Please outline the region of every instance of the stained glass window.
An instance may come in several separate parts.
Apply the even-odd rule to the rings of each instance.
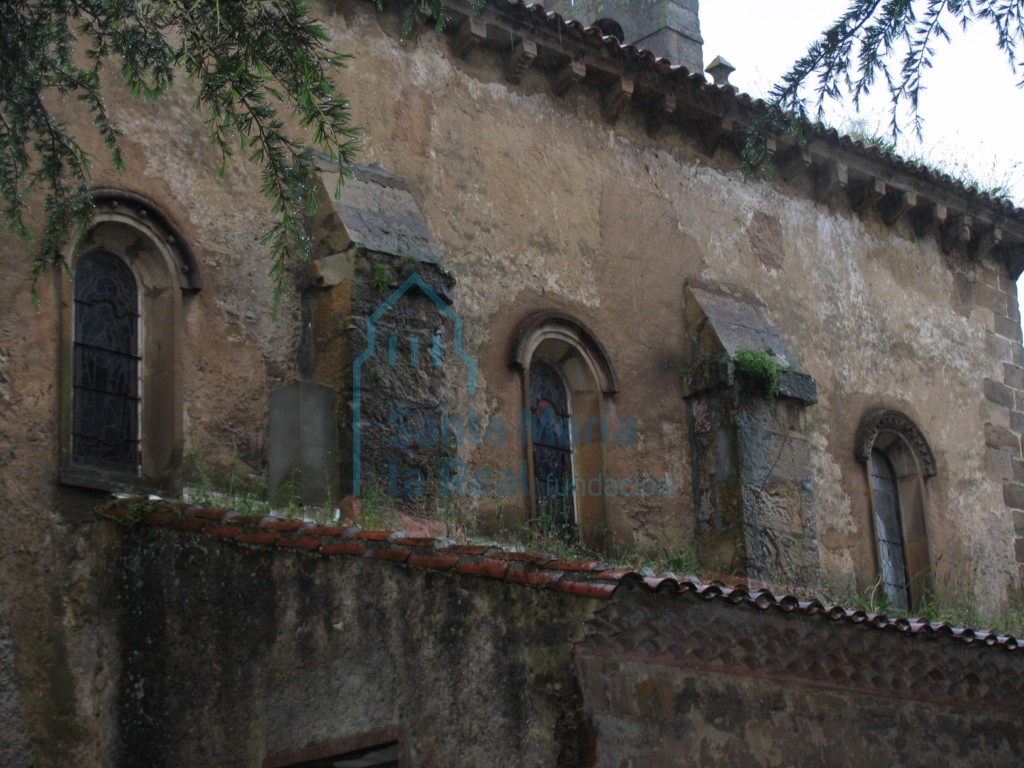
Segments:
[[[72,461],[77,465],[137,473],[139,466],[139,317],[138,286],[133,272],[122,259],[106,251],[93,251],[82,256],[77,262],[74,279],[73,384],[72,403]]]
[[[883,590],[891,607],[900,610],[909,610],[910,603],[902,521],[900,511],[896,477],[889,459],[878,448],[871,451],[871,471],[874,507],[874,520]]]
[[[537,361],[529,365],[531,434],[534,465],[534,483],[537,500],[537,513],[543,530],[548,531],[567,539],[575,538],[575,519],[573,503],[572,446],[567,391],[560,374],[548,364]]]

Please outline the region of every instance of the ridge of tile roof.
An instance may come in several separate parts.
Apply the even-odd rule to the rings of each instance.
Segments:
[[[513,21],[529,27],[545,27],[560,37],[579,42],[613,60],[625,61],[639,68],[684,85],[701,96],[722,101],[723,111],[748,123],[759,114],[768,111],[768,104],[763,100],[738,91],[734,86],[709,83],[702,73],[694,73],[685,67],[658,56],[648,49],[622,43],[617,38],[607,35],[596,26],[587,26],[578,21],[546,9],[543,5],[522,0],[490,0],[492,4]],[[881,150],[875,146],[841,133],[837,129],[810,122],[807,127],[809,135],[808,141],[815,139],[882,164],[925,183],[933,184],[1024,225],[1024,207],[1017,206],[1012,201],[994,196],[940,171]]]
[[[830,622],[864,626],[869,629],[911,637],[941,639],[1010,652],[1024,649],[1024,640],[990,631],[915,618],[898,617],[782,594],[740,583],[730,586],[721,581],[653,574],[649,569],[617,568],[604,562],[566,560],[540,552],[517,552],[486,544],[460,544],[450,539],[408,536],[403,530],[364,530],[358,526],[344,527],[266,515],[247,516],[231,510],[196,507],[185,502],[153,501],[142,497],[121,499],[97,512],[98,517],[122,523],[161,527],[187,534],[208,536],[251,548],[297,550],[324,557],[362,558],[394,562],[404,566],[500,581],[512,585],[554,590],[577,597],[608,600],[621,588],[633,588],[670,597],[689,596],[732,606],[821,618]]]

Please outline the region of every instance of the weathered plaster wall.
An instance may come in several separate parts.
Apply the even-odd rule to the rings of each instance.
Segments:
[[[819,383],[820,403],[808,409],[824,573],[838,586],[870,587],[876,577],[864,470],[851,449],[858,421],[869,407],[895,406],[916,420],[938,456],[940,472],[928,485],[928,530],[939,581],[947,589],[973,591],[987,609],[996,609],[1018,582],[1011,519],[1003,502],[1001,483],[986,473],[986,423],[1008,421],[1008,411],[993,416],[983,397],[985,378],[1000,380],[1016,335],[978,296],[1000,280],[998,263],[974,263],[961,253],[944,254],[934,236],[917,237],[906,220],[889,227],[876,214],[856,215],[845,199],[815,203],[809,181],[745,183],[735,155],[723,150],[710,159],[685,135],[666,129],[655,143],[647,137],[641,115],[627,109],[614,129],[600,120],[598,95],[580,86],[561,99],[552,94],[544,72],[530,69],[519,86],[505,84],[494,53],[477,48],[455,66],[445,38],[427,34],[402,45],[393,34],[394,20],[366,13],[360,4],[340,4],[347,14],[331,18],[338,47],[360,53],[340,81],[365,132],[364,158],[407,178],[459,281],[456,307],[465,319],[470,346],[480,357],[483,411],[506,414],[522,400],[520,374],[509,369],[502,354],[517,320],[535,308],[558,308],[580,317],[607,347],[621,379],[621,391],[608,404],[641,425],[636,446],[606,446],[606,471],[617,478],[643,472],[669,479],[679,492],[670,498],[611,500],[609,525],[620,546],[689,546],[692,530],[688,448],[678,376],[684,331],[681,307],[686,278],[739,285],[760,298],[799,362]],[[522,447],[512,444],[499,451],[465,447],[480,466],[514,466]],[[493,510],[497,503],[485,498],[479,506]]]
[[[116,611],[123,668],[116,704],[121,738],[113,765],[258,767],[269,756],[388,730],[402,733],[414,766],[542,766],[575,765],[586,725],[578,721],[578,692],[572,675],[571,650],[598,601],[358,558],[328,558],[270,548],[250,549],[209,537],[146,527],[120,527],[107,524],[111,534],[106,548],[103,587],[118,597]]]
[[[15,666],[13,646],[6,621],[0,613],[0,763],[13,768],[23,768],[31,765],[31,756],[23,713],[21,693],[18,686],[18,678]]]
[[[91,515],[106,495],[58,486],[59,301],[56,283],[67,279],[54,274],[39,281],[40,310],[32,309],[25,275],[33,248],[3,233],[0,244],[0,390],[0,524],[10,542],[0,560],[0,593],[16,675],[9,683],[21,694],[9,703],[23,712],[24,731],[6,734],[6,726],[17,721],[4,718],[5,738],[30,745],[33,766],[100,765],[114,733],[109,699],[115,661],[109,655],[111,637],[102,623],[95,583],[97,564]],[[296,299],[285,297],[276,324],[271,319],[273,288],[267,276],[267,252],[257,241],[267,225],[267,207],[259,196],[257,173],[229,165],[224,179],[217,179],[220,164],[191,108],[192,96],[185,88],[156,105],[135,101],[115,87],[107,93],[108,106],[130,133],[123,143],[129,170],[121,174],[110,167],[106,151],[84,128],[76,134],[95,159],[93,183],[129,190],[147,197],[174,222],[197,254],[205,291],[183,299],[184,373],[186,453],[217,478],[263,476],[267,393],[272,385],[293,375],[298,331]],[[41,205],[31,202],[29,224],[39,226]],[[69,283],[59,295],[67,298]]]
[[[565,581],[585,575],[557,571],[567,564],[516,560],[494,550],[470,566],[476,547],[446,548],[430,539],[363,541],[319,529],[277,534],[266,520],[253,535],[274,538],[274,545],[250,547],[223,539],[252,529],[245,519],[226,519],[216,510],[193,510],[183,517],[157,509],[139,523],[107,524],[101,586],[110,596],[108,620],[117,629],[122,673],[115,703],[121,739],[108,758],[114,765],[226,766],[289,765],[281,756],[382,732],[398,734],[409,765],[620,766],[625,764],[755,766],[845,766],[851,753],[908,766],[1017,765],[1021,748],[1019,652],[920,633],[913,635],[800,610],[779,610],[773,598],[716,597],[713,586],[701,597],[623,577],[593,574],[563,590]],[[588,585],[607,598],[583,597]],[[283,550],[317,544],[320,552]]]
[[[448,386],[454,408],[517,419],[522,399],[521,375],[508,367],[506,351],[518,320],[535,309],[557,308],[583,319],[609,351],[621,380],[621,391],[606,404],[639,424],[637,444],[605,446],[605,474],[619,478],[648,474],[671,481],[672,497],[610,501],[608,524],[616,546],[657,550],[691,547],[693,531],[690,449],[678,376],[685,335],[681,306],[686,278],[742,285],[761,300],[802,366],[818,380],[820,404],[808,409],[823,574],[837,585],[871,586],[876,573],[865,475],[852,450],[857,424],[867,408],[890,405],[916,420],[935,450],[940,473],[927,484],[928,533],[940,585],[973,593],[984,609],[998,610],[1019,583],[1009,505],[1024,507],[1019,433],[1024,424],[1024,383],[1014,291],[1001,264],[944,254],[933,237],[917,238],[905,221],[890,228],[873,214],[855,215],[845,201],[815,203],[805,182],[743,183],[737,157],[726,150],[708,158],[691,138],[671,129],[654,142],[629,107],[615,127],[601,121],[597,96],[587,83],[558,99],[541,71],[528,70],[521,85],[507,85],[494,54],[478,48],[456,65],[445,37],[422,33],[415,43],[399,43],[397,18],[376,14],[370,2],[337,2],[319,7],[339,49],[359,54],[337,79],[364,131],[362,159],[405,177],[458,280],[455,307],[465,320],[466,345],[478,357],[480,390],[473,399],[455,376]],[[33,311],[24,281],[26,246],[3,234],[0,242],[0,348],[0,524],[10,545],[0,562],[4,606],[24,716],[36,765],[99,765],[113,731],[107,717],[117,661],[95,588],[98,567],[91,512],[103,496],[57,488],[58,324],[56,276],[39,284],[42,309]],[[205,289],[184,299],[185,405],[183,416],[187,445],[214,475],[263,470],[267,391],[295,374],[300,326],[298,299],[286,297],[274,324],[266,250],[258,242],[269,222],[256,171],[236,164],[219,180],[220,163],[191,107],[194,94],[184,85],[155,105],[136,101],[114,88],[107,105],[131,134],[123,141],[129,171],[116,172],[88,130],[78,136],[95,157],[94,184],[128,189],[148,197],[174,221],[197,253]],[[482,522],[520,524],[528,515],[524,499],[467,498]],[[460,445],[460,456],[480,467],[518,467],[523,448],[515,440],[499,447]]]

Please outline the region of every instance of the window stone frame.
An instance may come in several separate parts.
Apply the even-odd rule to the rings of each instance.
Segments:
[[[876,509],[871,473],[871,452],[876,449],[885,455],[895,473],[902,525],[903,543],[910,597],[910,607],[913,611],[929,594],[932,586],[931,563],[927,525],[927,480],[938,474],[937,463],[933,452],[922,431],[908,415],[894,409],[880,408],[865,413],[858,429],[855,446],[856,457],[864,467],[868,489],[872,537],[875,538],[874,514]],[[875,573],[880,573],[878,542],[874,541]]]
[[[542,310],[526,317],[516,327],[509,356],[509,365],[522,371],[522,399],[524,412],[528,414],[530,403],[530,366],[534,360],[542,361],[557,370],[566,385],[571,417],[581,427],[589,423],[599,423],[608,406],[608,399],[619,391],[618,380],[605,348],[582,322],[564,313],[553,310]],[[589,546],[602,547],[608,520],[607,502],[603,493],[597,494],[574,494],[573,504],[579,539]],[[604,471],[606,434],[597,439],[583,440],[572,445],[572,464],[574,476],[586,481],[601,476]],[[532,520],[537,516],[532,437],[525,429],[525,458],[531,493],[527,503]]]
[[[180,495],[182,482],[183,422],[184,297],[201,289],[195,256],[172,222],[151,201],[134,193],[113,189],[99,189],[92,192],[95,209],[85,232],[70,239],[64,253],[65,267],[58,281],[60,358],[60,450],[58,479],[62,484],[110,491]],[[95,250],[105,250],[124,260],[138,280],[140,308],[140,412],[139,417],[140,465],[137,474],[74,464],[71,453],[74,322],[74,268],[80,256]]]

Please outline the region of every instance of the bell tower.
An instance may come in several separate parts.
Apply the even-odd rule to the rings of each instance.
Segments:
[[[649,50],[657,56],[667,58],[674,64],[682,64],[693,73],[701,73],[703,69],[702,38],[700,32],[698,0],[555,0],[547,4],[548,8],[569,19],[575,19],[588,26],[597,25],[607,34],[622,35],[621,42]]]

